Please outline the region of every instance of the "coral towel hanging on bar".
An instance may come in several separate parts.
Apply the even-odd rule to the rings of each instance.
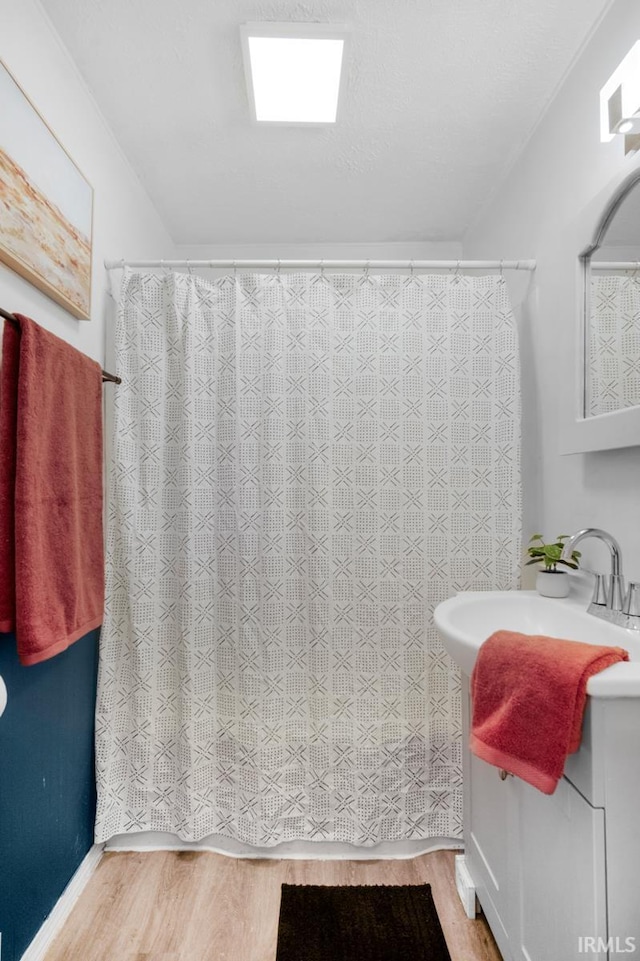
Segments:
[[[0,632],[15,631],[20,659],[24,665],[34,664],[54,656],[103,622],[104,580],[102,517],[102,377],[100,365],[24,316],[17,315],[18,325],[4,324],[2,371],[0,377]]]

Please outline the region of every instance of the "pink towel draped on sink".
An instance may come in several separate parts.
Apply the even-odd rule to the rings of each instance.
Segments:
[[[536,635],[527,635],[505,630],[495,633],[481,646],[471,679],[471,692],[473,704],[470,749],[477,756],[520,777],[546,794],[553,794],[562,775],[567,756],[577,750],[580,744],[587,683],[590,677],[617,662],[630,659],[624,649]]]
[[[102,623],[104,591],[102,512],[102,381],[101,366],[28,318],[17,315],[18,325],[4,324],[2,370],[0,380],[0,632],[15,631],[20,661],[27,666],[52,657]]]

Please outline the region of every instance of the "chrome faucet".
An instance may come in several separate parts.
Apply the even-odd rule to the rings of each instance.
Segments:
[[[576,532],[565,541],[561,556],[562,560],[570,560],[572,552],[576,545],[584,539],[592,537],[601,540],[609,547],[611,559],[611,575],[595,574],[595,585],[592,599],[587,610],[594,615],[613,622],[624,627],[640,630],[640,585],[631,582],[626,592],[622,570],[622,558],[620,545],[614,537],[605,531],[597,528],[587,528]]]

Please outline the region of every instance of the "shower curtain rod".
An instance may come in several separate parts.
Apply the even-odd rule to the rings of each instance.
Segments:
[[[613,261],[609,262],[595,262],[591,261],[590,266],[591,270],[640,270],[640,261],[630,262],[622,262],[624,261],[616,262]]]
[[[102,370],[102,378],[103,382],[112,382],[116,384],[121,384],[123,380],[119,377]],[[0,317],[15,325],[19,324],[17,317],[13,314],[0,308]]]
[[[148,261],[105,261],[104,265],[107,271],[126,267],[137,268],[180,268],[275,269],[361,269],[365,270],[422,269],[467,270],[485,269],[534,271],[536,267],[536,260],[489,260],[483,261],[461,260],[324,260],[250,259],[240,260],[227,259],[223,260],[170,260]]]

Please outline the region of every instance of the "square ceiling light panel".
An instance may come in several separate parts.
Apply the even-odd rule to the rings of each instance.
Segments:
[[[331,124],[336,122],[347,31],[343,25],[304,23],[251,23],[241,26],[243,52],[249,97],[254,119],[259,123],[302,124]]]

